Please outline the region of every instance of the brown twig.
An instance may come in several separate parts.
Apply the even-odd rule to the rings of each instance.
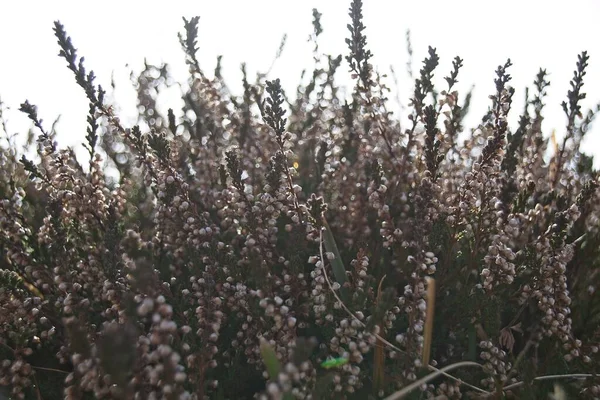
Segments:
[[[36,392],[38,400],[43,400],[39,386],[39,385],[36,374],[34,372],[33,377],[35,383],[36,391]]]

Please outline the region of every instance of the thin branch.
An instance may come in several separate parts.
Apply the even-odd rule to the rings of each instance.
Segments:
[[[39,400],[43,400],[39,386],[38,379],[37,381],[37,377],[34,373],[33,376],[33,378],[35,383],[37,399]]]
[[[51,368],[44,367],[32,366],[32,368],[38,370],[42,370],[54,372],[65,374],[69,374],[70,372],[62,370]]]
[[[414,390],[418,388],[422,385],[434,379],[440,375],[445,375],[444,372],[464,367],[475,367],[484,368],[481,364],[474,362],[468,361],[458,362],[459,363],[452,364],[430,374],[416,381],[402,389],[387,397],[383,400],[395,400],[400,399],[407,395]],[[492,395],[489,392],[488,395]]]
[[[32,368],[36,370],[42,370],[56,372],[65,374],[69,374],[70,372],[62,370],[52,368],[42,367],[31,365]],[[0,345],[3,345],[13,353],[13,356],[16,352],[16,350],[11,347],[7,344],[3,342],[0,342]]]
[[[583,379],[590,378],[596,376],[593,374],[567,374],[565,375],[550,375],[540,376],[533,379],[533,381],[558,380],[563,379]],[[516,383],[509,385],[503,388],[504,391],[516,388],[524,385],[526,382],[521,381]]]

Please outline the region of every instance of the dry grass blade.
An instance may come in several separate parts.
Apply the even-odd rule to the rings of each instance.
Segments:
[[[422,357],[423,365],[427,366],[429,363],[431,355],[431,349],[433,330],[434,317],[435,307],[435,302],[436,290],[435,279],[427,276],[427,305],[426,318],[424,330],[424,341]]]
[[[385,375],[384,373],[385,355],[383,344],[379,338],[376,338],[376,345],[374,355],[373,384],[375,393],[379,392],[384,383],[384,379]],[[378,306],[381,299],[382,287],[383,282],[386,276],[384,275],[380,281],[378,286],[377,297],[377,304]],[[380,332],[382,332],[381,328],[381,324],[379,324]]]

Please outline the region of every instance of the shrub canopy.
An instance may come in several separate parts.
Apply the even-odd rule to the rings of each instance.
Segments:
[[[455,90],[463,60],[454,58],[441,89],[431,83],[441,61],[431,47],[415,81],[407,127],[388,110],[390,88],[371,64],[360,0],[351,1],[347,57],[316,56],[312,77],[292,95],[283,91],[279,80],[243,75],[243,96],[233,96],[220,74],[220,62],[213,75],[203,71],[196,57],[199,18],[185,19],[180,41],[190,70],[180,117],[172,110],[163,116],[155,104],[169,69],[164,65],[146,65],[136,81],[140,125],[124,127],[59,22],[54,23],[61,55],[90,101],[86,142],[90,165],[83,166],[71,149],[60,149],[32,103],[20,105],[35,126],[37,158],[28,158],[10,140],[0,148],[0,385],[11,398],[217,399],[268,398],[436,398],[484,397],[545,398],[556,382],[577,399],[600,397],[598,342],[600,338],[600,224],[599,179],[590,157],[581,152],[581,143],[598,110],[582,111],[583,83],[589,56],[581,52],[563,108],[566,118],[566,133],[561,143],[540,131],[548,82],[546,70],[539,70],[516,128],[506,123],[515,91],[510,85],[510,59],[498,67],[488,111],[473,129],[465,130],[462,123],[473,98]],[[348,67],[356,84],[347,99],[340,96],[335,73]],[[316,43],[323,28],[315,9],[312,40]],[[109,168],[117,171],[115,180],[106,179]]]

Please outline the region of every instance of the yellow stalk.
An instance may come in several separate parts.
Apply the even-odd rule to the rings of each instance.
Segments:
[[[424,332],[424,343],[422,357],[423,366],[427,367],[429,364],[431,353],[431,349],[433,328],[436,290],[435,285],[435,279],[430,277],[426,277],[427,285],[427,301],[426,318]]]

